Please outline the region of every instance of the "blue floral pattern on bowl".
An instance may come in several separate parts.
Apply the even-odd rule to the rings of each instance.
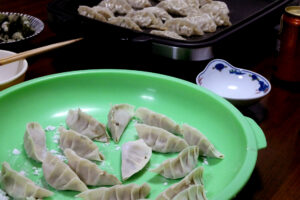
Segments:
[[[252,71],[235,67],[226,61],[219,59],[215,59],[210,62],[203,71],[199,73],[196,79],[197,84],[208,89],[225,98],[231,101],[243,101],[259,99],[269,93],[271,88],[269,81],[259,74]]]

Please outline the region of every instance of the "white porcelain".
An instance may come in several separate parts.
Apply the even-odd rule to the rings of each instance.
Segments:
[[[1,66],[0,67],[0,90],[2,90],[6,88],[24,81],[26,70],[27,72],[28,64],[26,60],[21,60],[19,61],[18,61]],[[4,50],[0,50],[0,58],[2,58],[16,54],[16,53],[9,51]]]
[[[196,83],[200,86],[208,89],[222,97],[226,99],[235,105],[248,105],[254,103],[258,101],[269,93],[271,89],[271,85],[268,80],[261,75],[252,71],[239,68],[233,66],[225,60],[219,59],[215,59],[210,62],[202,72],[200,72],[196,78]]]

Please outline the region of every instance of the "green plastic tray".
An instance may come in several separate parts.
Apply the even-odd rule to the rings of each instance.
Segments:
[[[253,120],[244,116],[231,104],[209,91],[189,82],[164,75],[145,72],[125,70],[84,70],[52,75],[34,79],[12,87],[0,92],[0,143],[1,147],[0,156],[0,162],[7,161],[16,170],[25,172],[27,176],[38,184],[55,192],[54,196],[48,199],[71,199],[79,192],[69,191],[56,191],[47,184],[43,176],[40,164],[27,157],[23,145],[23,136],[25,131],[26,123],[33,121],[39,122],[45,128],[50,125],[57,127],[64,125],[67,111],[79,107],[103,123],[107,124],[107,115],[111,105],[122,103],[128,103],[138,107],[143,106],[168,116],[179,123],[187,123],[197,128],[204,133],[220,152],[224,153],[225,157],[223,160],[208,158],[199,158],[198,166],[204,166],[204,176],[205,188],[208,199],[213,200],[228,199],[234,197],[247,181],[251,174],[255,165],[257,157],[257,150],[266,147],[266,139],[261,129]],[[106,157],[106,161],[97,163],[101,169],[106,170],[121,179],[121,147],[125,142],[138,139],[134,126],[135,121],[131,121],[121,139],[119,144],[115,144],[112,140],[107,144],[96,142],[100,150]],[[178,154],[162,154],[153,152],[150,162],[142,171],[123,183],[125,184],[134,182],[140,184],[147,182],[151,185],[150,199],[154,199],[159,193],[180,180],[169,180],[147,170],[153,168],[168,158],[174,157]],[[55,150],[61,153],[56,142],[57,130],[46,132],[48,150]],[[14,149],[20,150],[19,156],[13,153]]]

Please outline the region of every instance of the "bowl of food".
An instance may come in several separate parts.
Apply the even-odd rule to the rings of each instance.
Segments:
[[[189,189],[204,187],[207,200],[225,200],[233,198],[246,183],[254,169],[259,149],[265,148],[267,144],[263,131],[253,120],[243,115],[231,104],[215,94],[205,89],[186,81],[164,75],[138,71],[124,70],[97,69],[67,72],[45,76],[22,83],[0,92],[0,111],[6,115],[0,115],[1,128],[0,141],[2,151],[0,151],[0,165],[9,170],[8,163],[13,170],[20,172],[39,186],[49,190],[48,194],[53,195],[50,199],[74,199],[74,196],[83,197],[89,192],[102,190],[103,194],[111,191],[110,195],[121,194],[127,198],[133,188],[134,199],[157,199],[167,193],[172,195],[170,199]],[[122,185],[95,188],[88,183],[89,191],[83,183],[81,189],[87,192],[64,190],[48,180],[50,169],[58,169],[51,174],[56,178],[67,176],[63,171],[69,167],[57,159],[67,160],[71,166],[69,155],[76,155],[67,149],[61,150],[68,144],[67,135],[74,135],[79,140],[89,141],[94,153],[96,160],[93,165],[96,170],[104,170],[103,174],[114,176],[115,183],[122,181]],[[174,158],[175,162],[184,155],[191,155],[189,161],[197,172],[194,177],[194,171],[189,172],[191,168],[187,166],[183,168],[184,174],[176,173],[176,177],[163,176],[157,171],[164,162]],[[224,156],[211,157],[209,153],[202,152],[197,158],[197,148],[188,145],[198,140],[189,140],[183,141],[188,132],[196,129],[200,131],[207,137],[203,141],[210,141],[210,145],[206,142],[204,146],[215,149]],[[31,134],[34,127],[39,129],[40,135],[44,137],[43,152],[49,150],[43,163],[36,160],[29,156],[27,149],[33,142]],[[157,142],[159,146],[152,146],[152,155],[141,139],[151,146],[147,139],[147,133],[143,134],[143,127],[158,130],[159,134],[167,135],[168,140]],[[90,139],[80,133],[88,133],[87,128],[96,129],[107,126],[108,135],[103,131],[101,136],[89,134]],[[183,147],[187,145],[189,150],[195,149],[194,153],[185,154],[185,149],[180,152],[169,152],[163,147]],[[53,157],[64,169],[49,166],[49,162]],[[90,170],[84,169],[83,179],[87,177],[99,177],[91,174]],[[70,129],[78,129],[78,134],[66,134]],[[160,119],[158,124],[149,125],[151,119]],[[130,160],[131,155],[140,158],[140,162]],[[15,194],[8,189],[3,188],[11,197]],[[123,169],[133,172],[129,178]],[[61,185],[74,186],[68,182],[63,181]],[[1,176],[10,177],[5,169]],[[168,133],[164,124],[173,128]],[[115,134],[115,130],[123,130],[122,134]],[[170,138],[176,139],[178,145],[174,145],[175,141],[170,142]],[[22,188],[22,183],[16,187],[9,187],[13,189]],[[79,131],[80,123],[85,131]],[[176,167],[181,167],[180,162],[176,162]],[[185,173],[193,173],[181,178]],[[184,199],[181,195],[176,199]],[[136,168],[136,164],[142,167]],[[82,151],[87,153],[92,151]],[[86,149],[80,146],[78,148]]]
[[[19,61],[18,61],[3,65],[1,66],[0,64],[0,91],[24,81],[26,70],[27,72],[28,64],[26,60],[21,60]],[[0,50],[0,59],[3,58],[10,56],[17,54],[16,53],[9,51],[4,50]]]
[[[20,41],[26,40],[35,36],[39,34],[44,28],[44,23],[39,19],[35,17],[26,14],[10,12],[0,12],[0,46],[2,45],[19,42]]]
[[[196,83],[200,86],[212,91],[213,92],[226,99],[235,105],[249,105],[259,101],[269,93],[271,89],[271,84],[266,78],[259,74],[255,72],[248,70],[235,67],[226,61],[221,59],[215,59],[208,63],[208,64],[204,70],[197,75],[196,79]]]

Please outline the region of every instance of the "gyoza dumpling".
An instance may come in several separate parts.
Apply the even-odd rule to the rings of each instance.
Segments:
[[[128,13],[128,12],[132,10],[132,8],[129,3],[125,0],[104,0],[100,2],[99,5],[100,6],[108,8],[114,13],[121,14],[119,15],[124,15]]]
[[[181,192],[172,199],[173,200],[207,200],[204,189],[205,188],[201,185],[193,185],[195,186],[190,186],[190,187]]]
[[[150,191],[150,186],[146,183],[140,186],[134,183],[130,183],[132,184],[122,185],[117,185],[109,188],[103,187],[102,187],[95,189],[91,189],[87,191],[81,193],[75,196],[81,198],[85,200],[137,200],[145,198],[149,193]]]
[[[199,0],[200,7],[201,6],[202,6],[208,3],[210,3],[214,0]]]
[[[164,0],[157,4],[156,7],[162,8],[168,12],[169,13],[182,16],[187,16],[187,8],[191,7],[190,6],[185,0]]]
[[[104,156],[100,153],[97,145],[93,143],[94,142],[87,137],[76,132],[72,130],[67,130],[63,127],[59,127],[60,137],[60,143],[59,145],[62,150],[69,148],[73,150],[80,156],[87,159],[91,160],[95,160],[99,161],[104,160]]]
[[[140,27],[132,20],[128,17],[124,16],[120,16],[118,17],[110,18],[108,21],[108,23],[123,27],[124,28],[126,28],[138,31],[142,31]]]
[[[167,30],[175,32],[180,35],[190,37],[188,36],[197,35],[203,35],[204,33],[202,29],[193,23],[187,18],[175,18],[168,20],[165,23],[165,28],[166,26]]]
[[[5,162],[2,165],[1,177],[0,180],[2,187],[8,195],[14,198],[15,199],[25,199],[29,198],[40,199],[48,197],[53,195],[53,192],[50,191],[45,189],[38,186],[32,181],[11,168],[9,164]]]
[[[146,7],[150,7],[151,5],[150,1],[148,0],[126,0],[133,8],[137,9],[141,9]]]
[[[68,164],[79,177],[86,185],[98,186],[113,185],[121,184],[121,183],[115,176],[104,171],[98,168],[98,166],[94,163],[77,155],[73,150],[69,149],[64,149],[64,153],[68,160]]]
[[[149,32],[151,33],[149,34],[153,34],[155,35],[167,37],[176,39],[181,40],[187,40],[176,33],[172,31],[163,31],[157,30],[153,30]]]
[[[71,190],[83,192],[89,189],[86,186],[71,169],[71,168],[57,157],[53,155],[49,152],[48,151],[45,159],[42,165],[43,172],[45,179],[49,185],[58,190]]]
[[[159,127],[168,131],[172,133],[180,134],[180,128],[179,124],[178,124],[171,119],[166,116],[162,114],[157,113],[146,108],[142,107],[141,107],[136,110],[135,115],[138,118],[144,123],[148,125],[153,126]]]
[[[45,132],[41,126],[41,125],[35,122],[29,122],[26,127],[26,131],[24,137],[24,147],[26,152],[28,156],[29,157],[37,161],[42,162],[44,159],[46,155],[47,150],[46,149],[46,139]]]
[[[216,23],[215,22],[209,14],[205,13],[198,13],[198,15],[196,16],[187,17],[188,20],[197,26],[198,26],[198,29],[203,30],[205,32],[215,32],[217,27]]]
[[[139,138],[143,139],[147,145],[151,147],[153,151],[162,152],[160,153],[178,152],[182,151],[184,149],[189,146],[184,139],[181,138],[176,136],[161,128],[156,127],[143,124],[136,124],[135,127],[137,131]]]
[[[140,139],[141,140],[126,142],[128,143],[123,144],[122,149],[122,180],[126,180],[133,175],[143,169],[150,159],[152,154],[152,149],[146,145],[144,141]]]
[[[109,137],[106,131],[105,125],[104,125],[91,116],[83,112],[79,109],[75,110],[69,110],[66,120],[66,124],[67,124],[69,128],[75,131],[88,137],[88,138],[103,142],[107,142],[109,141]]]
[[[155,15],[150,12],[143,10],[139,10],[137,11],[130,11],[126,16],[130,18],[132,20],[139,26],[145,28],[149,28],[164,29],[164,27],[162,21],[161,22],[160,18],[155,17]]]
[[[79,6],[78,11],[79,14],[86,17],[100,21],[105,22],[108,20],[101,14],[100,14],[90,7],[86,6]]]
[[[117,143],[119,142],[120,138],[131,119],[134,115],[134,106],[127,104],[117,104],[113,106],[112,106],[109,112],[108,117],[108,128],[112,136],[113,140]]]
[[[179,182],[175,184],[174,184],[165,190],[161,193],[160,193],[156,199],[157,200],[171,200],[178,194],[191,186],[196,185],[203,185],[203,178],[202,180],[203,174],[203,167],[201,166],[199,166],[191,172],[184,178]]]
[[[155,17],[160,18],[162,22],[166,22],[164,21],[168,20],[172,18],[172,16],[167,13],[164,9],[157,7],[146,7],[148,8],[144,8],[143,10],[151,13],[154,14]]]
[[[215,22],[218,26],[230,26],[231,24],[229,17],[229,10],[226,4],[226,3],[219,1],[213,1],[209,3],[207,3],[200,8],[202,11],[207,13],[211,15]]]
[[[186,2],[189,6],[189,7],[198,8],[200,7],[200,1],[198,0],[185,0]]]
[[[192,127],[187,124],[183,124],[182,127],[182,131],[181,131],[185,139],[189,145],[195,145],[199,147],[199,154],[205,156],[219,158],[224,158],[224,155],[217,151],[213,144],[198,130],[196,128]]]
[[[107,20],[110,18],[114,17],[114,14],[113,13],[109,8],[100,6],[95,6],[91,8],[93,9],[93,10],[98,13],[104,16],[106,19]]]
[[[184,149],[184,150],[179,153],[177,157],[165,160],[162,164],[161,164],[156,168],[149,171],[153,172],[158,173],[167,178],[174,179],[181,178],[183,177],[192,171],[196,166],[198,161],[199,151],[199,147],[195,146],[191,146]]]

